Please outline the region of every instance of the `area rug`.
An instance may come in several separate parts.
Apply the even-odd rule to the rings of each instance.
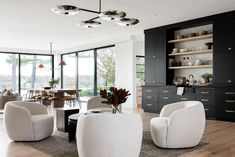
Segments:
[[[47,154],[51,156],[52,157],[78,157],[76,142],[68,142],[68,137],[67,133],[63,133],[58,131],[54,131],[53,135],[50,137],[44,140],[37,142],[24,142],[23,144],[31,147],[37,150]],[[152,141],[151,136],[149,131],[144,131],[142,145],[140,156],[141,157],[176,157],[192,151],[201,147],[205,145],[204,143],[199,144],[199,146],[193,148],[185,149],[161,149],[155,146],[153,142]]]

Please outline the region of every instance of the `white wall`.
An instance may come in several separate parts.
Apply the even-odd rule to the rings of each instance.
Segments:
[[[124,88],[130,91],[131,94],[127,100],[127,102],[121,106],[124,108],[132,108],[136,106],[135,93],[135,83],[134,79],[135,73],[134,67],[135,59],[134,61],[135,55],[133,49],[133,41],[131,40],[126,41],[120,42],[115,44],[115,53],[116,57],[115,64],[115,86],[118,87]]]

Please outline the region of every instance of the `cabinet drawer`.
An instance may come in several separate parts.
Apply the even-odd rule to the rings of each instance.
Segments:
[[[176,92],[176,88],[174,87],[160,87],[159,90],[159,94],[172,95],[174,95]]]
[[[151,112],[156,113],[158,109],[157,105],[157,101],[153,101],[143,100],[142,105],[143,108],[145,112]]]
[[[159,110],[161,110],[163,106],[164,106],[171,103],[175,102],[174,97],[174,95],[168,96],[163,95],[159,95]]]
[[[144,93],[142,94],[147,93],[152,93],[157,94],[157,88],[145,88],[147,87],[143,88],[142,92]]]
[[[145,100],[157,100],[157,93],[148,93],[144,92],[142,96],[142,99]]]
[[[215,104],[215,96],[213,95],[204,95],[198,94],[200,95],[196,95],[196,100],[199,101],[200,101],[204,104]]]
[[[200,88],[196,89],[196,95],[215,95],[215,91],[214,88]]]
[[[194,100],[194,94],[186,94],[179,96],[178,94],[176,97],[176,101],[187,101]]]

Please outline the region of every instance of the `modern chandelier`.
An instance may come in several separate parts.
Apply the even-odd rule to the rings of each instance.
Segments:
[[[115,22],[119,25],[124,26],[128,26],[135,25],[139,23],[139,20],[135,18],[128,18],[126,17],[126,13],[122,11],[116,10],[102,11],[101,6],[101,0],[99,0],[99,11],[92,10],[88,9],[86,9],[71,5],[58,5],[52,8],[51,10],[55,13],[60,15],[69,16],[76,15],[81,11],[89,12],[92,13],[97,14],[99,15],[95,17],[84,21],[79,22],[77,25],[81,27],[88,28],[94,28],[102,24],[101,23],[100,21],[97,21],[97,19],[101,19]]]

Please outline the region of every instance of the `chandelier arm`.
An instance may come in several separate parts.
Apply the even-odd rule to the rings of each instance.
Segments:
[[[81,8],[78,9],[81,11],[83,11],[92,13],[101,14],[99,13],[101,12],[92,10]]]
[[[92,18],[86,21],[91,21],[101,18],[98,16],[93,18]]]

